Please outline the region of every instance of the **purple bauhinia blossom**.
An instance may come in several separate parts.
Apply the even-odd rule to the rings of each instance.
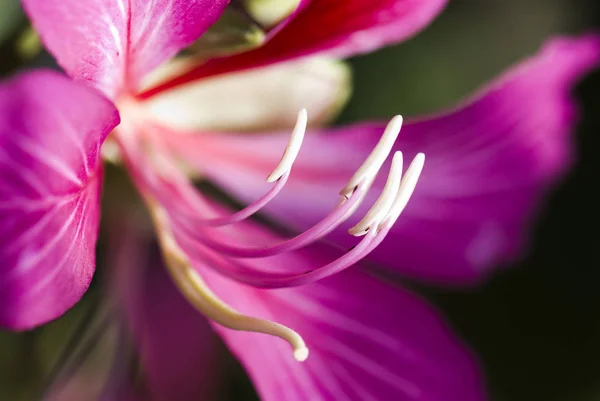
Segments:
[[[4,233],[0,249],[0,327],[27,329],[58,317],[79,300],[89,284],[95,267],[94,248],[98,229],[102,154],[122,160],[151,213],[169,276],[189,302],[209,318],[251,375],[259,392],[266,400],[355,399],[481,400],[485,398],[479,371],[471,356],[432,309],[415,295],[373,277],[363,259],[414,277],[451,283],[469,283],[484,277],[495,264],[513,259],[522,251],[537,204],[570,165],[571,136],[577,113],[569,92],[581,76],[598,63],[600,42],[596,36],[552,40],[542,51],[452,111],[404,124],[399,116],[386,125],[375,122],[327,131],[307,129],[307,112],[302,110],[291,138],[275,133],[248,136],[227,134],[220,131],[240,131],[245,119],[251,129],[287,125],[290,110],[274,113],[257,104],[290,99],[267,85],[271,77],[294,80],[307,65],[289,60],[317,53],[338,57],[365,52],[407,38],[428,24],[444,5],[444,0],[411,1],[303,0],[268,32],[265,44],[254,51],[217,59],[176,61],[161,71],[155,69],[199,37],[220,14],[228,1],[138,0],[24,0],[25,7],[46,46],[72,79],[48,70],[23,74],[0,86],[0,221]],[[189,177],[208,178],[250,205],[237,213],[215,202],[194,188]],[[332,74],[301,96],[301,102],[318,104],[323,115],[339,101],[339,95],[319,104],[319,95],[337,93],[341,85]],[[247,218],[259,210],[300,234],[289,239],[271,226]],[[281,342],[258,332],[280,337],[292,345],[297,364]],[[257,94],[245,108],[235,101],[246,98],[244,91]],[[403,174],[401,149],[412,163]],[[390,172],[387,179],[376,176],[379,170]],[[325,71],[337,71],[328,60]],[[266,176],[271,188],[260,185]],[[357,245],[352,236],[364,236]]]

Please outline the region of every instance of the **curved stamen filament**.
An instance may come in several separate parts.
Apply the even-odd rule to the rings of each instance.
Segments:
[[[423,153],[418,153],[413,160],[405,173],[393,203],[382,224],[389,227],[393,225],[403,211],[413,193],[424,166],[425,156]]]
[[[280,253],[292,251],[313,243],[332,231],[347,219],[359,206],[392,148],[402,124],[402,116],[396,116],[388,125],[380,140],[374,149],[340,193],[345,197],[340,204],[322,220],[306,231],[293,238],[268,246],[243,246],[228,244],[215,239],[214,236],[199,227],[192,227],[190,219],[179,217],[180,226],[194,240],[216,251],[230,256],[244,258],[256,258],[272,256]],[[402,171],[402,154],[397,151],[392,162],[392,166],[388,180],[380,197],[368,213],[354,228],[350,229],[350,233],[354,235],[364,235],[370,226],[384,217],[393,201],[399,185]],[[280,173],[288,174],[299,151],[303,134],[306,128],[307,120],[306,110],[301,110],[298,116],[297,124],[281,161],[269,178],[277,178]],[[251,205],[253,211],[258,209]]]
[[[207,233],[194,227],[190,226],[189,221],[178,216],[174,216],[175,220],[185,233],[186,232],[192,239],[201,243],[220,253],[226,254],[230,256],[244,258],[258,258],[267,257],[299,249],[316,241],[324,237],[337,227],[348,218],[350,213],[361,200],[366,190],[361,184],[349,198],[342,201],[327,217],[320,221],[310,228],[291,239],[283,240],[273,245],[248,247],[226,244],[215,239],[211,232]]]
[[[308,118],[306,109],[302,109],[298,114],[297,121],[290,138],[289,142],[279,163],[267,178],[267,182],[273,182],[277,180],[286,172],[290,171],[293,164],[300,150],[307,126]]]
[[[406,181],[401,179],[402,163],[402,153],[397,152],[392,163],[389,178],[382,194],[371,210],[374,211],[368,219],[369,224],[366,230],[366,235],[359,244],[335,260],[316,269],[300,273],[279,273],[263,271],[252,267],[245,263],[229,258],[219,249],[215,249],[209,244],[200,244],[199,257],[211,259],[211,266],[218,272],[226,276],[255,287],[264,288],[280,288],[298,286],[314,282],[335,274],[353,265],[365,257],[381,243],[390,230],[391,224],[383,226],[381,224],[384,219],[389,223],[393,205],[399,199],[404,200],[406,196],[410,197],[420,171],[418,167],[422,167],[423,158],[421,154],[416,157],[407,171]],[[184,239],[192,248],[197,244],[187,235]],[[207,252],[201,245],[212,247],[213,252]],[[404,190],[401,188],[404,181]],[[216,256],[214,251],[221,255]]]
[[[193,220],[195,224],[210,226],[222,226],[241,222],[260,210],[278,195],[287,182],[293,164],[300,150],[307,126],[308,117],[306,109],[302,109],[298,114],[297,121],[287,146],[279,163],[267,178],[268,182],[278,182],[263,197],[243,209],[228,216],[201,219],[194,216]],[[388,156],[393,146],[401,128],[403,120],[401,116],[395,116],[387,126],[378,143],[363,163],[339,193],[348,201],[359,186],[365,189],[355,201],[352,208],[348,207],[346,217],[350,216],[360,205],[377,174]],[[190,206],[196,210],[195,199],[185,196],[190,202]],[[205,213],[205,208],[199,208],[198,212]],[[379,202],[387,201],[387,196]],[[372,214],[367,218],[372,219]],[[330,215],[326,219],[330,221]],[[308,238],[308,235],[303,237]]]
[[[196,217],[197,213],[201,214],[206,213],[206,205],[199,205],[197,197],[194,193],[179,193],[188,203],[190,207],[196,211],[191,213],[183,212],[193,218],[195,224],[215,227],[233,224],[243,221],[263,208],[275,198],[279,194],[286,184],[293,164],[300,150],[308,122],[308,118],[306,109],[302,109],[298,114],[297,121],[281,159],[278,164],[267,178],[267,182],[277,182],[261,198],[251,204],[240,210],[227,216],[208,218],[200,218]]]
[[[392,164],[389,175],[383,190],[380,196],[372,207],[363,218],[362,220],[353,227],[348,230],[351,235],[358,236],[364,235],[373,225],[377,224],[386,216],[392,205],[401,183],[403,160],[402,152],[396,152],[393,157]]]
[[[268,334],[284,339],[293,347],[295,360],[304,361],[308,356],[308,350],[301,336],[290,328],[274,322],[244,315],[238,312],[219,299],[208,287],[200,276],[192,266],[186,255],[180,248],[172,234],[166,214],[154,201],[148,201],[149,208],[156,226],[160,245],[167,268],[174,282],[188,300],[197,309],[206,316],[222,326],[235,330],[247,331]]]
[[[403,177],[401,177],[402,165],[402,154],[398,151],[394,156],[389,176],[381,196],[361,222],[354,227],[362,230],[366,230],[366,234],[359,244],[337,259],[325,265],[307,272],[287,274],[262,271],[251,267],[244,263],[223,256],[215,257],[214,253],[201,252],[201,257],[210,257],[214,269],[223,275],[252,286],[262,288],[280,288],[297,286],[311,283],[333,275],[355,264],[366,256],[380,244],[389,232],[393,224],[405,207],[413,192],[424,165],[424,154],[420,153],[414,158]]]
[[[424,154],[417,155],[407,170],[405,176],[401,178],[402,164],[402,155],[399,151],[394,155],[388,179],[379,198],[361,221],[351,231],[352,235],[367,233],[359,244],[335,260],[320,267],[299,273],[285,273],[260,270],[251,264],[228,257],[266,257],[295,250],[321,238],[347,219],[362,201],[393,146],[402,122],[401,117],[396,117],[389,125],[373,151],[342,190],[343,200],[325,219],[297,237],[269,246],[246,248],[224,244],[214,239],[214,232],[205,225],[203,229],[194,232],[191,225],[201,219],[187,219],[195,204],[202,204],[202,198],[185,178],[174,171],[168,177],[161,174],[150,175],[146,183],[167,206],[173,226],[186,253],[174,241],[170,225],[165,222],[160,234],[163,251],[170,264],[171,275],[185,295],[197,308],[220,324],[235,329],[265,332],[288,340],[301,356],[306,348],[297,333],[275,323],[241,315],[218,299],[206,286],[189,261],[188,256],[193,260],[197,257],[209,261],[209,265],[221,274],[256,287],[273,288],[296,286],[313,282],[334,274],[358,262],[380,244],[406,205],[414,189],[424,162]],[[267,197],[280,190],[288,176],[298,150],[300,134],[294,134],[291,139],[281,161],[270,177],[279,181]],[[214,222],[218,219],[228,224],[242,220],[253,213],[245,212],[232,219],[236,214],[223,218],[209,219]],[[181,202],[176,202],[172,195],[165,195],[160,192],[170,187],[175,188]],[[302,111],[295,132],[303,132],[306,126]]]
[[[380,196],[362,220],[349,231],[355,235],[366,234],[357,245],[336,259],[317,268],[298,273],[287,273],[259,270],[247,261],[228,257],[265,257],[295,250],[323,237],[348,218],[359,206],[392,149],[402,124],[402,118],[398,116],[390,122],[377,145],[340,193],[345,198],[326,218],[298,236],[266,247],[245,248],[223,244],[214,239],[212,227],[240,222],[259,210],[277,195],[286,182],[299,151],[307,123],[306,110],[299,112],[296,126],[280,162],[266,180],[276,183],[260,200],[229,216],[204,219],[196,217],[194,211],[205,212],[210,203],[203,199],[182,172],[174,166],[169,157],[164,158],[170,165],[167,169],[158,168],[139,147],[126,145],[131,148],[123,152],[134,176],[143,193],[150,193],[164,203],[160,206],[152,199],[146,197],[158,234],[159,242],[169,274],[186,299],[199,311],[220,325],[231,329],[263,333],[282,338],[293,347],[295,359],[302,361],[308,357],[308,350],[301,336],[290,328],[274,322],[241,314],[218,298],[205,283],[192,264],[192,260],[202,260],[219,273],[254,287],[269,288],[291,287],[310,283],[332,275],[357,263],[377,247],[390,231],[392,225],[405,208],[423,168],[424,154],[417,155],[402,178],[402,153],[394,154],[388,179]],[[191,230],[190,221],[201,225],[197,232]]]
[[[240,222],[250,217],[262,209],[278,195],[284,187],[288,181],[290,172],[286,171],[276,182],[276,184],[272,187],[259,199],[253,203],[238,211],[226,216],[200,219],[195,217],[193,222],[196,224],[212,227],[226,226]],[[190,206],[194,207],[193,202]],[[197,212],[192,214],[196,216]]]
[[[347,185],[341,190],[340,194],[346,196],[351,193],[356,186],[361,182],[374,179],[375,176],[389,155],[398,136],[403,122],[402,116],[397,115],[388,124],[381,138],[373,150],[364,162],[355,173],[349,181]]]
[[[213,252],[209,257],[209,253],[200,251],[202,257],[211,261],[211,265],[218,273],[248,285],[259,288],[280,288],[293,287],[308,284],[325,278],[340,272],[356,263],[362,259],[380,244],[386,235],[380,235],[375,229],[367,233],[358,245],[354,247],[337,259],[323,266],[306,272],[289,274],[263,271],[253,268],[239,261],[228,258],[222,255],[218,258]]]

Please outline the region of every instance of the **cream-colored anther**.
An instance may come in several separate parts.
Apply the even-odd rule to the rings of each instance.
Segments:
[[[292,132],[289,142],[279,163],[267,178],[267,182],[272,182],[276,181],[287,172],[290,170],[298,154],[301,147],[305,132],[306,132],[308,118],[306,108],[299,111],[296,124]]]
[[[154,222],[156,226],[160,245],[167,269],[174,282],[189,302],[200,312],[208,318],[225,327],[235,330],[268,334],[286,340],[293,348],[294,358],[299,361],[304,361],[308,356],[309,352],[301,336],[290,328],[274,322],[244,315],[235,310],[217,297],[210,289],[192,266],[185,253],[180,248],[172,234],[168,218],[164,210],[156,202],[149,200],[148,204]]]
[[[403,177],[396,197],[387,215],[384,219],[384,224],[391,226],[398,218],[403,211],[413,193],[424,166],[425,156],[423,153],[418,153],[409,166]]]
[[[403,120],[402,116],[398,115],[393,118],[389,123],[379,141],[371,153],[345,186],[339,193],[343,196],[349,196],[360,182],[367,180],[373,180],[390,153],[402,127]]]
[[[361,236],[367,233],[369,229],[376,227],[387,216],[399,190],[401,182],[403,163],[403,154],[399,151],[394,154],[392,161],[389,175],[383,190],[380,196],[372,207],[363,218],[360,222],[347,231],[352,235],[357,236]]]

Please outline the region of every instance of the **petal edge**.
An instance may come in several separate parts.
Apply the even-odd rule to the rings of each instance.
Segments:
[[[23,74],[0,86],[0,225],[3,231],[3,239],[0,245],[0,326],[18,330],[29,329],[58,317],[79,300],[89,285],[95,266],[95,247],[99,218],[99,204],[102,175],[99,151],[104,138],[119,121],[118,113],[112,104],[93,90],[74,83],[66,77],[54,72],[38,71]]]

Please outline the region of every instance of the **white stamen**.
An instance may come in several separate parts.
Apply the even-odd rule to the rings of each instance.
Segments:
[[[300,362],[301,362],[305,361],[308,357],[309,356],[309,352],[308,348],[304,347],[305,348],[298,348],[294,350],[293,355],[296,360]]]
[[[353,191],[359,183],[365,180],[373,180],[390,153],[402,126],[403,120],[402,116],[398,115],[393,118],[387,126],[381,138],[371,153],[365,161],[352,177],[344,188],[339,192],[343,196],[347,196],[353,192]]]
[[[415,157],[408,168],[403,177],[397,195],[384,220],[384,224],[391,226],[397,219],[403,211],[413,193],[424,166],[425,156],[423,153],[418,153]]]
[[[176,285],[184,296],[196,309],[215,322],[230,329],[268,334],[285,340],[292,346],[294,358],[301,362],[307,359],[309,352],[301,336],[293,330],[278,323],[241,314],[218,298],[206,284],[200,275],[196,272],[184,251],[180,248],[171,231],[170,224],[166,212],[153,200],[147,198],[149,209],[157,230],[158,238],[167,270]]]
[[[306,108],[299,111],[297,121],[290,138],[289,142],[279,163],[268,177],[266,182],[272,182],[276,181],[287,172],[290,170],[299,152],[307,126],[308,117]]]
[[[392,205],[398,193],[401,182],[403,162],[402,152],[398,151],[394,155],[389,175],[383,190],[380,196],[372,207],[363,218],[360,222],[347,231],[352,235],[357,236],[361,236],[367,233],[370,228],[378,225],[389,212]]]

